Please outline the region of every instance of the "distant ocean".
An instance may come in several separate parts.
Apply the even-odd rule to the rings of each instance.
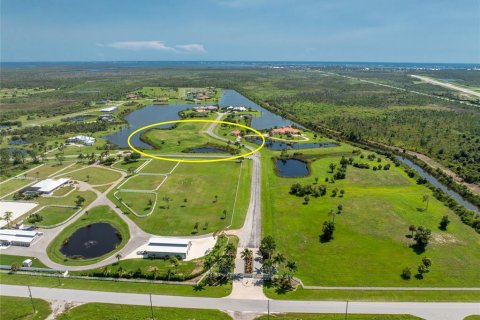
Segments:
[[[424,69],[428,70],[451,69],[471,69],[480,70],[480,64],[470,63],[416,63],[394,62],[320,62],[292,61],[113,61],[77,62],[74,61],[70,62],[0,62],[0,68],[35,68],[42,67],[65,68],[77,68],[87,72],[96,72],[127,68],[143,68],[174,67],[203,68],[265,68],[280,69],[284,68],[293,69],[320,68],[337,67],[349,68],[392,69]]]

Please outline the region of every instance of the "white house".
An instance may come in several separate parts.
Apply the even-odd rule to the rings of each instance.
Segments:
[[[70,181],[70,179],[68,178],[61,178],[59,179],[46,179],[24,189],[24,192],[34,192],[40,194],[49,194],[51,193],[58,188],[63,185]]]
[[[170,238],[158,237],[152,237],[150,239],[145,253],[147,257],[162,257],[177,256],[182,259],[186,259],[191,246],[191,241],[187,239]]]
[[[117,110],[117,106],[114,106],[110,107],[104,108],[99,111],[103,112],[107,112],[105,113],[112,112],[113,112]]]
[[[11,229],[0,229],[0,244],[6,246],[4,245],[9,245],[29,247],[33,242],[41,233],[34,231],[21,230]]]
[[[67,139],[67,142],[74,143],[78,143],[89,146],[94,144],[95,142],[95,138],[87,136],[79,135],[77,136],[71,137]]]
[[[244,112],[248,110],[246,107],[240,106],[231,106],[227,107],[227,110],[230,111]]]

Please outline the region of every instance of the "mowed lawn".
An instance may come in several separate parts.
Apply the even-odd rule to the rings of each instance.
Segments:
[[[234,204],[236,208],[234,221],[238,226],[243,222],[249,198],[251,173],[249,159],[244,164],[234,161],[210,163],[181,163],[166,180],[156,193],[158,201],[151,216],[140,218],[130,215],[131,219],[147,232],[159,235],[188,235],[196,231],[200,234],[210,233],[227,227],[231,223]],[[121,192],[116,194],[133,209],[138,209],[142,215],[149,212],[148,200],[155,201],[155,195],[150,193],[133,193]],[[237,201],[235,200],[239,178],[241,178]],[[198,230],[194,230],[194,226],[198,221]]]
[[[122,189],[145,190],[156,190],[165,179],[167,177],[163,175],[146,175],[138,174],[131,177],[123,184],[118,188]]]
[[[328,151],[322,150],[322,157],[312,163],[310,176],[303,178],[282,178],[275,175],[273,162],[269,159],[275,153],[264,150],[263,180],[264,196],[263,219],[264,233],[273,235],[277,241],[279,251],[298,263],[297,275],[305,285],[330,286],[363,286],[480,287],[480,236],[471,227],[464,225],[456,215],[436,199],[427,187],[419,185],[405,174],[401,168],[396,168],[392,163],[390,171],[355,168],[348,166],[346,179],[333,183],[325,182],[325,177],[331,179],[329,164],[333,162],[339,165],[340,156],[328,156],[328,152],[335,153],[335,147]],[[315,183],[314,177],[319,177],[318,184],[327,186],[327,195],[318,198],[310,197],[310,203],[305,206],[303,198],[289,194],[291,185],[298,182],[303,185]],[[418,226],[422,225],[432,230],[433,236],[424,253],[416,253],[410,246],[414,241],[406,236],[410,234],[408,229],[411,224]],[[333,219],[327,213],[332,209],[336,211],[339,204],[343,206],[343,212],[335,215],[336,230],[332,241],[325,243],[320,241],[324,221]],[[424,255],[433,261],[430,270],[421,281],[414,277]],[[451,221],[447,231],[438,230],[439,223],[443,215],[448,215]],[[400,275],[405,266],[412,269],[412,280],[403,280]],[[344,197],[331,197],[331,191],[335,188],[346,191]],[[420,211],[427,206],[421,199],[426,194],[430,196],[428,210]],[[355,162],[378,164],[367,160],[355,156]],[[390,162],[382,158],[382,166]]]
[[[131,168],[135,170],[142,165],[144,165],[147,160],[148,159],[141,159],[136,161],[127,163],[123,161],[116,162],[116,163],[112,165],[112,167],[123,171],[127,171]]]
[[[43,227],[53,226],[66,220],[79,210],[78,208],[62,207],[51,206],[43,208],[37,213],[43,217],[42,221],[38,223],[38,226]]]
[[[15,264],[19,266],[22,266],[23,261],[27,259],[31,259],[32,261],[32,267],[45,268],[47,267],[40,261],[36,258],[35,257],[21,256],[2,254],[0,254],[0,264],[3,265],[10,265]]]
[[[0,184],[0,197],[6,196],[8,194],[22,188],[28,186],[26,185],[37,183],[34,180],[20,179],[15,178],[8,181],[4,181],[4,182]]]
[[[16,297],[4,296],[0,296],[0,319],[5,320],[43,320],[51,313],[51,309],[48,302],[44,300],[38,299],[33,299],[33,303],[37,312],[33,311],[32,301],[28,298]]]
[[[142,168],[141,173],[165,174],[170,173],[173,169],[178,163],[179,162],[165,161],[156,159],[152,159],[146,166]]]
[[[83,181],[88,183],[92,185],[99,185],[111,183],[122,177],[120,173],[106,168],[96,167],[86,167],[80,170],[72,172],[68,172],[61,175],[61,177],[69,177],[70,179]]]
[[[227,144],[211,137],[204,132],[211,123],[179,123],[177,128],[171,130],[155,129],[147,130],[139,134],[144,138],[144,142],[148,142],[155,150],[148,150],[158,153],[180,153],[187,149],[199,147],[208,143],[222,146],[226,146]]]
[[[187,309],[164,307],[153,307],[153,310],[148,306],[123,305],[115,304],[89,303],[72,308],[57,318],[59,320],[78,320],[82,319],[99,320],[111,319],[124,320],[129,320],[133,319],[142,320],[148,320],[152,319],[152,311],[154,315],[154,319],[171,320],[181,320],[185,319],[206,320],[216,319],[221,320],[233,319],[226,314],[218,310],[200,309]],[[148,296],[145,296],[146,302],[148,302]]]

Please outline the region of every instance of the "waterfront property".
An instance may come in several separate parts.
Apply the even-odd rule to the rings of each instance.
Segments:
[[[86,136],[82,135],[78,135],[78,136],[71,137],[67,139],[67,142],[72,143],[77,143],[89,146],[93,145],[95,142],[95,138],[93,137]]]
[[[16,246],[20,246],[29,247],[37,238],[37,237],[42,234],[36,231],[32,231],[12,229],[0,229],[0,245],[5,246],[9,246],[11,245]]]
[[[193,110],[197,112],[204,112],[215,111],[219,108],[215,106],[199,106],[197,107],[193,107]]]
[[[177,256],[182,259],[186,259],[190,249],[191,245],[191,241],[187,239],[183,239],[160,237],[152,237],[149,241],[145,254],[148,257],[164,257]]]
[[[227,106],[227,111],[232,112],[243,112],[247,111],[247,108],[242,106],[229,106],[228,108]]]
[[[281,134],[299,134],[300,132],[301,131],[297,129],[290,126],[285,126],[287,127],[275,128],[270,131],[270,135]]]
[[[110,107],[104,108],[99,111],[103,112],[108,113],[116,111],[118,108],[117,106],[114,106]]]

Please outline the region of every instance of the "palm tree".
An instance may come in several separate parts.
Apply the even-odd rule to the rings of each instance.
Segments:
[[[294,261],[287,261],[286,266],[290,273],[289,274],[289,278],[290,282],[293,275],[293,273],[297,271],[299,269]]]
[[[278,267],[276,268],[280,267],[280,265],[284,263],[286,260],[285,256],[281,253],[277,253],[274,257],[273,260],[274,264]]]
[[[267,236],[262,239],[260,247],[260,251],[265,258],[265,256],[269,259],[271,259],[271,257],[276,248],[276,244],[274,238],[271,236]]]
[[[173,270],[169,268],[167,271],[166,276],[167,274],[167,279],[170,280],[170,277],[175,274]]]
[[[265,272],[269,274],[270,277],[272,273],[273,261],[270,259],[264,259],[263,262],[263,272]]]
[[[13,214],[14,213],[10,211],[6,211],[3,216],[3,219],[7,221],[7,228],[10,228],[10,222]]]
[[[153,279],[156,280],[158,275],[159,268],[155,266],[150,269],[152,274]]]
[[[175,256],[171,256],[169,259],[169,261],[175,269],[175,273],[177,273],[178,268],[179,264],[179,261],[177,257]]]
[[[245,248],[241,253],[241,258],[246,261],[247,260],[249,260],[253,258],[253,251],[247,248]]]
[[[117,263],[119,263],[119,262],[122,257],[123,256],[119,253],[118,252],[115,256],[116,260],[117,258]]]
[[[233,243],[228,243],[225,248],[225,253],[227,256],[234,257],[236,254],[236,250],[235,245],[231,244]]]

